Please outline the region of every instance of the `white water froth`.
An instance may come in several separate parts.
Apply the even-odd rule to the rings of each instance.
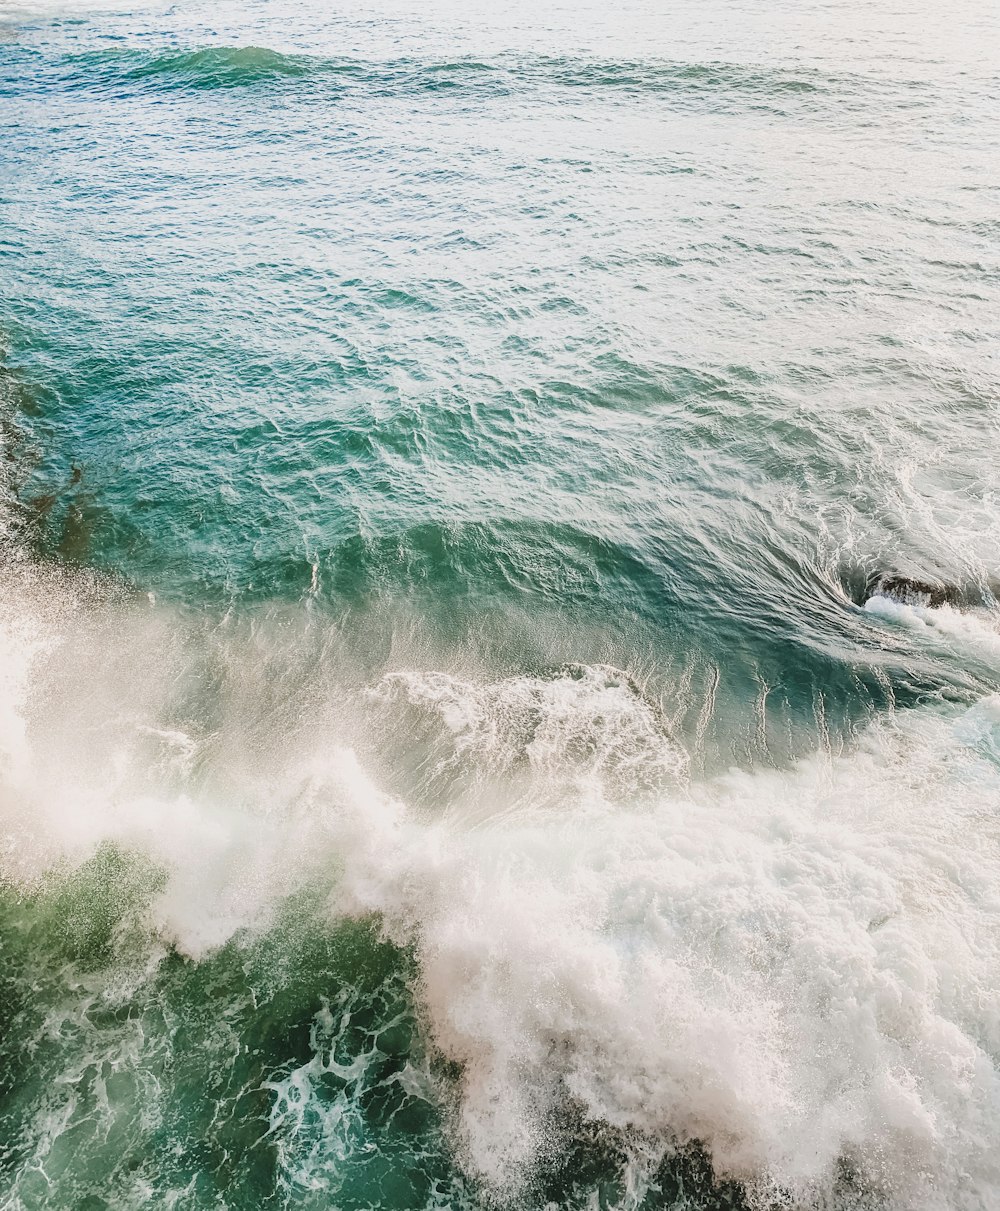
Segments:
[[[432,815],[383,790],[329,722],[279,737],[227,796],[195,776],[200,763],[223,762],[220,735],[194,735],[161,718],[174,622],[165,611],[123,607],[110,627],[65,587],[25,573],[5,588],[0,605],[0,801],[5,876],[29,881],[58,863],[81,862],[104,840],[139,849],[168,871],[148,924],[156,936],[197,957],[243,928],[266,924],[269,910],[315,872],[339,867],[330,916],[378,913],[390,937],[417,948],[422,1019],[431,1046],[461,1067],[452,1130],[464,1168],[501,1192],[511,1191],[560,1146],[560,1111],[570,1102],[581,1116],[618,1132],[635,1158],[634,1191],[665,1149],[700,1140],[720,1176],[740,1179],[762,1202],[780,1196],[795,1207],[851,1205],[841,1177],[845,1163],[879,1206],[967,1211],[995,1206],[1000,1188],[1000,1018],[995,999],[1000,980],[1000,700],[989,698],[968,711],[922,710],[872,728],[856,752],[834,759],[821,752],[788,771],[730,774],[699,784],[686,783],[677,758],[669,787],[631,803],[601,791],[620,767],[586,741],[554,811],[552,771],[569,736],[590,735],[603,719],[627,766],[638,751],[661,763],[672,743],[629,749],[653,725],[649,705],[605,670],[489,684],[403,669],[367,694],[373,710],[394,693],[445,718],[464,753],[528,766],[515,813]],[[240,696],[219,728],[237,729],[257,690],[249,651]],[[102,646],[108,636],[145,657],[144,678]],[[52,724],[61,698],[87,693],[86,715]]]
[[[957,647],[965,654],[978,655],[994,662],[1000,660],[1000,620],[995,612],[984,609],[960,610],[946,604],[936,607],[905,603],[877,593],[864,603],[864,611],[896,624],[907,627],[923,638]]]
[[[405,735],[428,737],[430,751],[424,762],[423,778],[433,784],[466,782],[459,810],[467,821],[482,814],[517,813],[523,807],[540,807],[543,800],[553,808],[570,801],[578,813],[593,801],[599,810],[609,796],[624,798],[641,796],[678,779],[687,771],[686,753],[667,733],[664,721],[627,675],[607,665],[565,667],[550,677],[516,676],[481,684],[440,671],[402,671],[385,676],[370,692],[371,701],[394,713]],[[503,802],[497,803],[494,788],[499,780]]]

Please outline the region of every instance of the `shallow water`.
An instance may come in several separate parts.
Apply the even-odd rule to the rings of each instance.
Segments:
[[[0,2],[0,1202],[2,1207],[338,1207],[989,1209],[1000,1199],[1000,883],[1000,551],[997,17],[987,6],[763,4],[431,4],[15,5]],[[954,585],[956,604],[934,609],[866,595],[884,570]]]

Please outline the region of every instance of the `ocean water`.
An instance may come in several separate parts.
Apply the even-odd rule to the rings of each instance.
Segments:
[[[338,1209],[996,1211],[1000,1188],[1000,14],[981,0],[771,0],[452,2],[259,0],[0,3],[0,1209]],[[943,607],[870,593],[885,572],[951,585]]]

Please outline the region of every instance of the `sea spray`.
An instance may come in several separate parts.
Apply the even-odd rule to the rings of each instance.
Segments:
[[[20,633],[7,622],[5,772],[6,872],[29,888],[53,877],[77,879],[82,928],[105,936],[103,952],[86,945],[75,961],[113,972],[130,954],[147,954],[122,991],[157,978],[170,953],[210,964],[212,954],[270,937],[298,888],[328,886],[323,929],[336,937],[349,920],[377,920],[400,953],[413,953],[411,995],[423,1043],[395,1076],[402,1097],[420,1096],[473,1187],[509,1200],[527,1197],[584,1123],[643,1157],[648,1182],[663,1159],[695,1142],[705,1150],[718,1179],[737,1181],[751,1201],[835,1199],[848,1161],[857,1187],[888,1206],[977,1206],[996,1180],[994,1135],[1000,1091],[993,1060],[1000,1046],[987,992],[1000,977],[1000,949],[991,923],[999,907],[991,866],[998,842],[995,711],[933,706],[872,728],[856,751],[838,758],[819,753],[787,770],[679,782],[680,765],[655,796],[622,795],[620,771],[635,766],[635,735],[650,735],[648,708],[634,687],[601,671],[522,687],[475,685],[428,670],[391,673],[354,705],[374,713],[386,709],[385,687],[407,686],[408,700],[438,713],[444,703],[450,732],[517,794],[476,813],[410,807],[385,794],[347,745],[349,728],[276,735],[268,759],[226,792],[226,736],[189,730],[182,744],[156,671],[176,681],[178,666],[161,654],[173,647],[197,664],[203,659],[170,615],[139,605],[79,603],[69,585],[59,610],[52,580],[44,584],[50,604],[48,624],[31,595],[6,592],[6,617],[30,616]],[[336,1133],[361,1131],[365,1053],[266,1076],[276,1140],[314,1130],[316,1178],[336,1172]],[[571,741],[545,747],[539,761],[539,737],[587,735],[595,698],[636,725],[600,733],[619,748],[583,764]],[[78,739],[54,723],[47,685],[87,683],[86,761]],[[288,1115],[326,1071],[345,1091],[293,1127]],[[140,687],[120,681],[128,648],[147,652],[147,677]],[[118,657],[111,660],[86,632],[103,635],[112,611]],[[515,709],[494,710],[484,729],[484,703],[529,702],[533,727]],[[313,1023],[313,1056],[326,1055],[330,1017]],[[239,660],[221,694],[246,692]],[[155,878],[128,875],[133,862],[150,863]],[[108,908],[95,907],[100,889],[116,888]],[[113,1064],[142,1069],[141,1051]],[[89,883],[58,870],[96,870]],[[391,1031],[401,1009],[371,1029]],[[646,750],[662,776],[661,751]]]

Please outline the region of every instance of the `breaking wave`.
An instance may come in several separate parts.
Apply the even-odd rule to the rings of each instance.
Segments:
[[[582,1133],[605,1141],[623,1206],[640,1206],[664,1182],[664,1167],[694,1146],[750,1206],[983,1207],[1000,1178],[1000,1031],[989,1005],[1000,974],[995,865],[1000,839],[1000,699],[914,710],[874,724],[851,754],[816,753],[787,770],[691,779],[683,749],[630,678],[607,666],[569,667],[546,677],[471,678],[437,670],[391,669],[357,691],[312,649],[289,648],[287,617],[201,621],[30,561],[8,565],[0,625],[0,703],[4,876],[26,892],[101,860],[118,902],[137,903],[141,983],[175,952],[203,965],[223,948],[268,935],[302,888],[320,887],[324,931],[371,919],[414,970],[393,962],[366,992],[345,990],[313,1022],[310,1059],[263,1074],[271,1102],[269,1134],[286,1191],[339,1189],[360,1134],[350,1127],[379,1089],[434,1126],[460,1164],[448,1199],[530,1201]],[[387,790],[362,754],[376,730],[404,729],[420,759]],[[150,874],[107,862],[108,845]]]

